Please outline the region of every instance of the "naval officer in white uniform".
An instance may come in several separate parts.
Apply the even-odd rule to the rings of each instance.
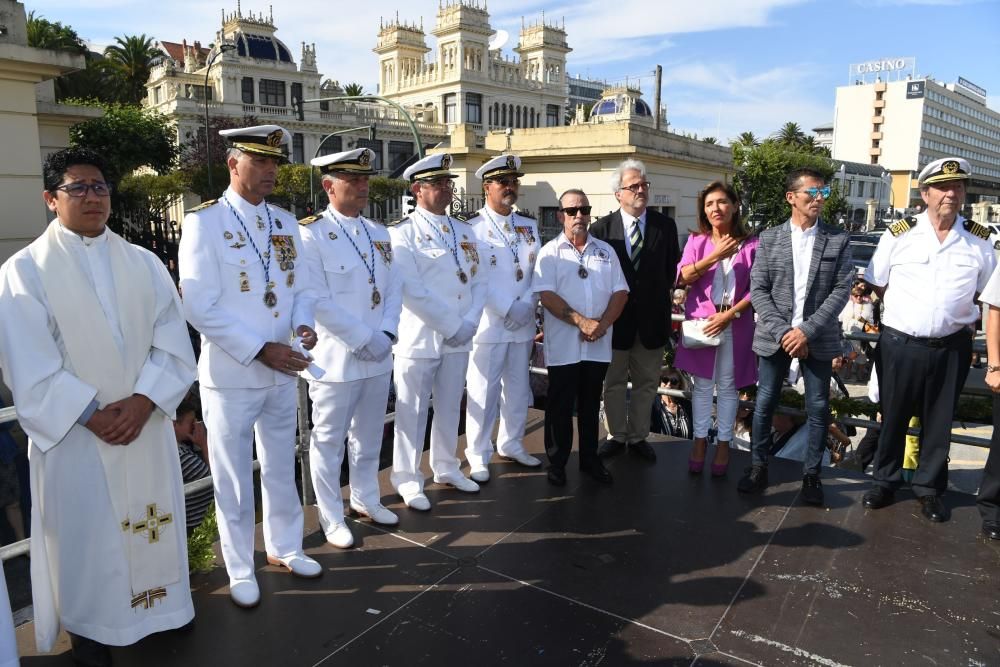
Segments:
[[[202,406],[207,429],[222,553],[230,580],[232,601],[243,608],[257,605],[260,597],[253,566],[255,517],[252,462],[255,444],[261,467],[264,539],[268,563],[284,566],[297,576],[312,578],[322,574],[319,564],[302,552],[303,513],[295,486],[296,375],[308,366],[306,358],[289,346],[294,332],[307,350],[315,345],[312,310],[299,255],[301,248],[297,220],[288,212],[264,201],[273,190],[278,165],[286,160],[281,147],[289,144],[290,134],[277,125],[219,131],[231,144],[227,157],[231,185],[219,199],[203,203],[185,217],[179,251],[180,284],[186,318],[202,335],[199,375]]]
[[[512,209],[518,198],[521,159],[514,155],[500,155],[484,163],[475,174],[483,181],[485,204],[476,217],[469,220],[478,241],[488,286],[486,304],[473,345],[467,377],[466,454],[474,481],[482,483],[490,479],[488,464],[493,453],[492,430],[499,413],[500,423],[497,440],[497,451],[500,456],[530,467],[538,467],[542,462],[526,452],[523,445],[525,422],[532,395],[529,384],[529,359],[535,332],[535,307],[537,299],[531,288],[531,280],[540,247],[540,238],[536,221]]]
[[[375,174],[373,150],[362,148],[315,158],[310,162],[322,172],[322,185],[330,204],[322,213],[299,220],[306,268],[316,297],[314,310],[318,341],[313,353],[316,365],[325,372],[320,378],[308,378],[312,408],[311,470],[321,525],[329,543],[343,549],[353,545],[353,536],[345,522],[339,477],[347,439],[351,509],[381,524],[398,524],[398,517],[381,504],[377,477],[382,434],[393,361],[391,351],[397,336],[402,298],[402,285],[393,258],[388,229],[360,215],[368,203],[368,176]]]
[[[397,391],[392,484],[409,508],[423,511],[430,510],[430,502],[423,492],[424,478],[420,468],[429,403],[432,397],[434,412],[431,433],[430,462],[435,482],[448,484],[464,492],[477,493],[480,487],[460,471],[460,461],[456,456],[460,410],[472,338],[478,328],[486,297],[486,285],[475,235],[469,225],[446,214],[452,199],[454,174],[449,171],[452,159],[449,154],[434,154],[421,159],[404,171],[417,205],[412,215],[390,228],[393,254],[403,281],[403,302],[398,342],[395,348],[394,375]]]

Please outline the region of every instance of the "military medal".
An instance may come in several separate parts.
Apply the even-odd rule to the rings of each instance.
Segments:
[[[381,296],[376,285],[375,270],[376,266],[375,245],[372,239],[369,231],[363,220],[359,217],[358,222],[358,226],[363,229],[369,242],[369,248],[370,254],[362,251],[348,233],[343,223],[331,207],[330,210],[332,220],[340,227],[345,237],[350,243],[361,260],[369,275],[368,283],[372,285],[371,308],[373,309],[381,303]],[[353,231],[355,235],[359,235],[359,231],[356,226]],[[371,260],[369,265],[369,255]]]
[[[294,282],[295,276],[294,272],[290,271],[287,276],[286,279],[286,286],[290,288],[293,286]]]
[[[450,226],[447,224],[441,224],[441,228],[446,233],[450,232],[452,239],[452,244],[449,244],[446,237],[439,231],[434,222],[427,218],[419,209],[415,209],[414,213],[424,220],[440,239],[445,247],[451,251],[455,263],[458,268],[456,274],[461,283],[466,284],[469,279],[459,258],[458,251],[459,243],[454,228],[454,222]],[[471,262],[472,253],[464,245],[470,245],[464,243],[463,249],[466,253],[467,258]],[[427,240],[430,241],[431,237],[427,234]]]
[[[233,239],[233,235],[230,231],[225,231],[224,234],[224,238],[227,240],[231,240]]]
[[[246,240],[245,236],[244,236],[243,232],[238,232],[237,235],[240,242],[245,242]],[[228,238],[231,238],[231,234],[230,237]]]
[[[328,235],[331,241],[332,240],[336,240],[338,237],[335,233],[331,231]]]
[[[281,221],[279,220],[281,219],[277,219],[275,220],[275,224],[279,229],[283,229],[283,226]]]
[[[585,279],[589,276],[587,269],[581,264],[578,270],[578,274],[581,279]]]
[[[268,243],[267,250],[263,253],[258,249],[254,240],[247,228],[243,219],[225,196],[221,197],[239,223],[249,242],[261,263],[264,271],[265,291],[263,302],[269,308],[273,308],[277,302],[277,297],[273,291],[275,284],[270,279],[270,259],[272,242],[271,227],[273,223],[269,211],[265,206],[268,218]],[[249,291],[249,279],[245,272],[241,272],[240,286],[242,291]],[[264,229],[262,220],[258,214],[257,219],[259,229]],[[244,234],[240,234],[241,241]]]
[[[494,218],[492,213],[488,207],[484,207],[483,211],[512,254],[515,268],[515,278],[518,283],[524,279],[524,272],[520,265],[519,258],[519,239],[516,226],[513,243],[509,238],[507,234],[510,230],[510,222],[504,221],[503,231]],[[495,266],[495,257],[491,262]],[[489,234],[492,236],[492,229]]]

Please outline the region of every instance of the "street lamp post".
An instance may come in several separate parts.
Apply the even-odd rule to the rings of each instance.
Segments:
[[[212,167],[210,153],[210,139],[208,94],[209,76],[211,67],[218,56],[225,52],[233,50],[237,47],[231,43],[221,43],[217,51],[211,54],[206,63],[205,81],[204,85],[203,94],[205,113],[206,157],[206,164],[208,188],[210,195],[213,189],[212,176]]]

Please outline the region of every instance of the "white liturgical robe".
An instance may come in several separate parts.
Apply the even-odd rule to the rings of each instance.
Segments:
[[[182,480],[171,419],[195,376],[195,364],[179,300],[164,265],[151,253],[127,243],[111,231],[91,239],[69,232],[56,219],[43,236],[0,266],[0,368],[12,391],[19,421],[30,439],[32,518],[31,568],[36,642],[40,651],[51,650],[61,626],[68,631],[110,645],[130,645],[148,634],[182,626],[194,618],[188,578]],[[138,439],[125,447],[108,445],[79,423],[93,400],[102,406],[133,394],[146,395],[156,406]]]

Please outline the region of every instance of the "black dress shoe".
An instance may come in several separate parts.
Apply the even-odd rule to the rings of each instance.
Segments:
[[[550,467],[547,471],[547,479],[549,483],[555,486],[566,486],[566,476],[565,469],[560,467]]]
[[[1000,521],[983,521],[982,532],[991,540],[1000,540]]]
[[[597,454],[600,458],[609,458],[618,455],[624,451],[626,446],[625,443],[614,440],[605,440],[598,445]]]
[[[920,496],[921,512],[924,517],[933,522],[943,522],[947,521],[949,517],[947,508],[944,505],[940,496],[934,495]]]
[[[762,493],[766,489],[768,482],[768,478],[767,467],[762,465],[753,465],[745,470],[745,475],[738,481],[737,488],[741,493],[756,494]]]
[[[68,633],[71,641],[71,654],[75,664],[81,667],[111,667],[112,661],[110,650],[108,646],[94,640],[78,635],[72,633]]]
[[[882,486],[875,486],[865,493],[862,499],[863,506],[869,509],[880,509],[892,503],[894,495],[892,490]]]
[[[587,474],[597,481],[603,484],[613,484],[613,478],[611,474],[603,465],[599,460],[594,462],[580,467],[581,471]]]
[[[803,479],[801,493],[802,501],[806,504],[816,506],[822,506],[824,502],[824,496],[821,483],[818,475],[814,474],[806,474]]]
[[[642,440],[637,442],[629,444],[628,447],[630,453],[638,456],[648,462],[653,463],[656,461],[657,457],[655,452],[651,445],[646,440]]]

